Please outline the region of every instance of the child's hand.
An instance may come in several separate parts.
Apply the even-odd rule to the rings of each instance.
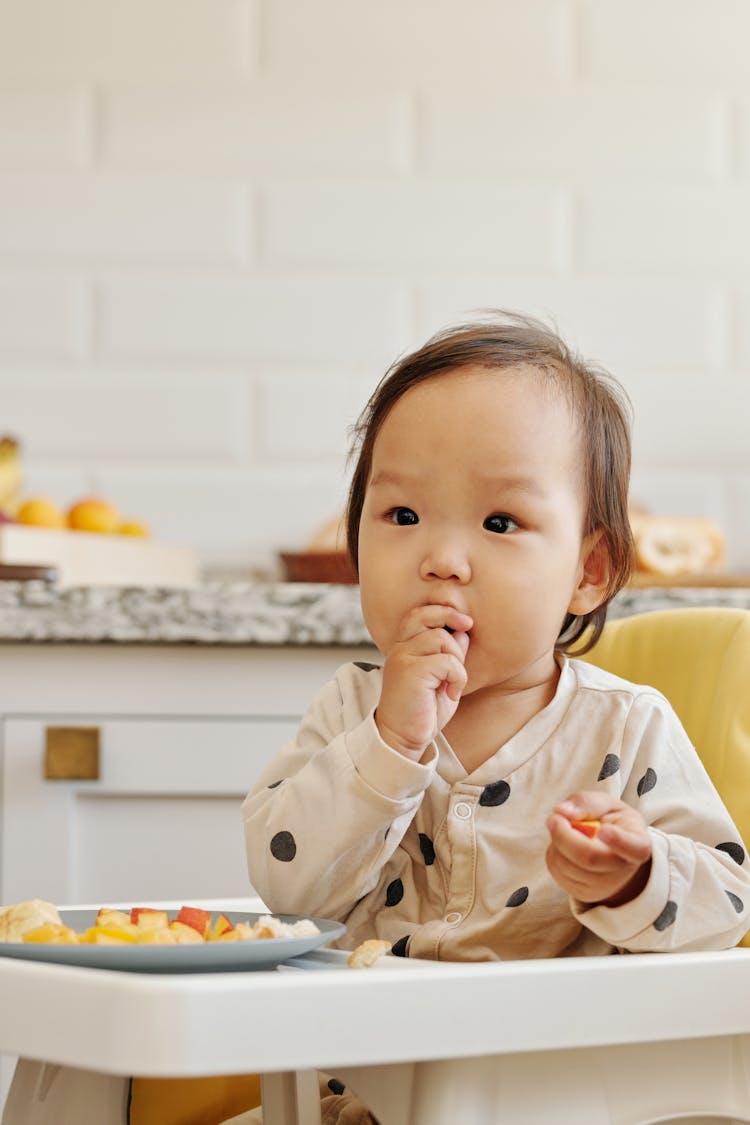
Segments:
[[[592,791],[575,793],[555,807],[547,823],[551,840],[546,856],[548,869],[559,885],[579,902],[612,906],[622,905],[637,896],[646,884],[650,869],[652,847],[646,823],[640,814],[622,801],[605,793]],[[573,827],[574,822],[583,819],[594,819],[602,822],[593,837]]]
[[[397,639],[385,656],[381,697],[374,717],[382,739],[395,750],[418,761],[429,744],[454,714],[467,680],[464,664],[469,645],[468,631],[473,625],[472,618],[447,605],[416,606],[402,621]]]

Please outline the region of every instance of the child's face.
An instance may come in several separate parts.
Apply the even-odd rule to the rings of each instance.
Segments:
[[[410,389],[391,409],[376,439],[359,532],[359,572],[364,619],[375,642],[385,654],[397,639],[405,615],[417,605],[449,604],[474,618],[466,662],[469,682],[463,695],[499,684],[511,690],[554,674],[554,647],[567,611],[584,614],[602,602],[601,592],[589,589],[583,570],[591,543],[584,536],[585,512],[581,441],[567,396],[543,375],[528,369],[497,370],[473,367],[442,374]]]

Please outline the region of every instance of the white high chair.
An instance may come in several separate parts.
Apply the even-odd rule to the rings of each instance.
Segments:
[[[265,1125],[317,1125],[320,1117],[315,1070],[326,1070],[348,1084],[386,1125],[678,1125],[750,1124],[750,949],[725,952],[475,964],[429,963],[387,957],[371,971],[346,970],[345,954],[324,950],[278,972],[152,977],[0,960],[0,1048],[22,1054],[1,1125],[126,1125],[128,1074],[163,1076],[262,1073]],[[691,608],[612,621],[589,659],[633,680],[652,683],[670,698],[746,841],[750,829],[750,611]]]

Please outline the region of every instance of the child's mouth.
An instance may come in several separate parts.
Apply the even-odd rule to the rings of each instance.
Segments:
[[[450,634],[453,635],[455,631],[454,629],[446,625],[442,627]]]

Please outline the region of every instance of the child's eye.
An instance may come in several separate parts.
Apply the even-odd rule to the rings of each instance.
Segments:
[[[387,519],[396,524],[402,526],[407,526],[419,523],[418,516],[413,510],[402,506],[391,509],[387,514]]]
[[[496,513],[487,517],[483,523],[483,527],[487,530],[499,534],[506,534],[511,531],[518,528],[518,524],[508,515]]]

